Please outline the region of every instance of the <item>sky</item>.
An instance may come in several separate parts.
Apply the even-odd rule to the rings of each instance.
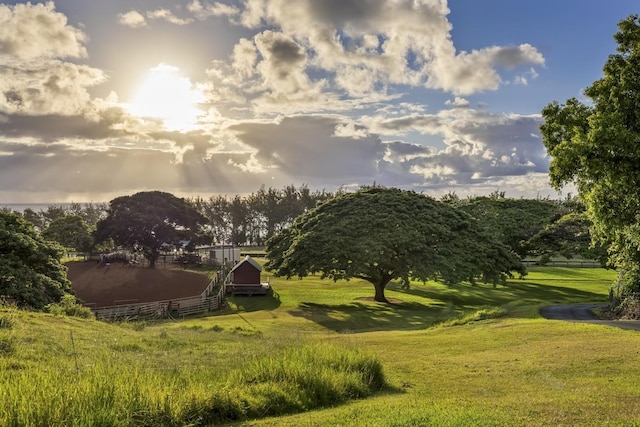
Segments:
[[[548,178],[549,159],[540,136],[541,110],[554,99],[562,103],[572,96],[587,102],[582,91],[600,77],[607,57],[615,52],[616,23],[640,11],[638,0],[549,0],[527,1],[487,0],[227,0],[140,1],[60,0],[53,2],[0,2],[0,204],[23,203],[101,202],[140,191],[161,190],[182,197],[249,194],[263,187],[282,188],[290,184],[334,192],[372,184],[409,189],[438,197],[453,192],[462,197],[483,195],[498,191],[510,197],[566,197],[573,189],[552,190]]]

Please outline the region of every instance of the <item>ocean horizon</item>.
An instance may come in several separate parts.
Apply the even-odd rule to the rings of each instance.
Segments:
[[[4,203],[0,202],[0,209],[7,209],[11,211],[16,211],[21,213],[25,211],[26,209],[30,209],[36,212],[42,211],[46,211],[50,206],[63,207],[69,207],[76,202],[62,202],[40,203]],[[81,205],[84,205],[85,203],[80,202]],[[96,204],[95,202],[91,202],[92,204]]]

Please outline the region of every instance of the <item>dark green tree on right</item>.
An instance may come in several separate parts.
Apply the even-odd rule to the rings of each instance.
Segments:
[[[550,166],[550,181],[557,190],[570,182],[576,185],[580,196],[587,208],[587,215],[593,224],[592,235],[596,241],[611,243],[609,263],[617,269],[623,297],[637,299],[640,291],[640,19],[638,15],[632,15],[618,24],[619,32],[614,35],[617,45],[616,53],[609,56],[603,68],[603,76],[583,92],[593,102],[585,104],[572,97],[563,104],[554,101],[543,109],[544,124],[540,127],[544,144],[552,158]]]

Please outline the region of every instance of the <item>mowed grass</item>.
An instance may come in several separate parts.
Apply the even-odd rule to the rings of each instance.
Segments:
[[[459,285],[452,289],[437,283],[413,283],[409,291],[391,283],[386,296],[395,302],[389,305],[372,302],[373,287],[364,281],[332,282],[315,277],[288,280],[270,277],[274,297],[233,297],[226,309],[216,315],[161,323],[129,323],[117,325],[31,313],[0,312],[7,327],[0,329],[0,339],[9,343],[7,353],[0,355],[0,396],[7,385],[21,384],[25,405],[42,405],[42,414],[62,411],[66,402],[93,393],[102,396],[103,407],[90,406],[86,410],[103,415],[106,422],[114,419],[114,412],[128,413],[138,425],[170,425],[171,420],[185,420],[185,410],[196,425],[207,425],[205,408],[219,392],[239,383],[254,384],[257,378],[246,373],[272,371],[275,377],[282,376],[281,365],[294,374],[279,383],[248,390],[259,399],[260,392],[272,395],[284,388],[305,397],[304,372],[319,372],[315,377],[335,376],[321,367],[322,359],[297,359],[296,353],[327,353],[333,361],[343,354],[380,362],[388,386],[373,394],[353,392],[345,399],[326,399],[319,407],[303,403],[285,412],[265,412],[228,425],[275,426],[565,426],[640,425],[640,333],[610,327],[541,319],[537,312],[540,305],[605,301],[615,273],[603,269],[533,268],[524,280],[514,279],[505,287]],[[48,425],[17,422],[12,425]],[[0,408],[8,401],[0,397]]]

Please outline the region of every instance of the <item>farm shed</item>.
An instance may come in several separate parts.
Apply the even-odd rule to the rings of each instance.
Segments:
[[[200,246],[196,248],[197,253],[202,256],[205,261],[214,265],[224,265],[229,263],[233,265],[241,260],[240,249],[241,248],[230,245],[218,245],[214,246]]]
[[[229,274],[230,282],[227,286],[228,292],[235,295],[266,295],[269,291],[270,287],[269,283],[262,283],[260,278],[262,267],[254,259],[247,255],[243,260],[235,265]]]

